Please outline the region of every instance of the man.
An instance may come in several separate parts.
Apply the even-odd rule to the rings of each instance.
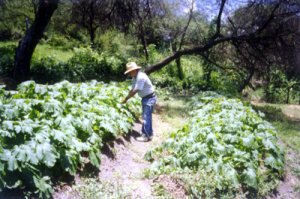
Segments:
[[[137,93],[142,99],[142,117],[143,121],[142,130],[142,135],[136,139],[140,141],[146,142],[152,140],[153,133],[152,124],[152,114],[154,106],[157,100],[157,98],[154,91],[154,88],[148,76],[144,73],[140,71],[141,67],[140,67],[134,62],[130,62],[126,64],[126,70],[125,75],[127,74],[131,77],[133,78],[132,84],[132,88],[122,103],[125,103],[132,97]]]

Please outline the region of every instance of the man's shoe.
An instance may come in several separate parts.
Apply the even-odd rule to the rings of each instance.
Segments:
[[[148,138],[150,142],[153,138],[153,136],[150,136]]]
[[[142,142],[147,142],[151,140],[146,136],[144,134],[142,135],[141,136],[136,138],[136,140]]]

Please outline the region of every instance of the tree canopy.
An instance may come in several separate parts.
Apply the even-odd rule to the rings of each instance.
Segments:
[[[22,39],[15,56],[14,77],[20,80],[28,79],[30,72],[30,59],[36,45],[43,38],[48,39],[58,37],[63,37],[91,45],[92,47],[102,49],[98,41],[101,36],[114,29],[125,35],[130,35],[141,47],[140,51],[144,56],[148,66],[145,70],[148,74],[158,71],[176,60],[179,79],[185,78],[181,72],[180,57],[194,55],[202,59],[210,71],[214,66],[226,72],[233,71],[241,77],[242,81],[239,90],[243,90],[249,84],[253,76],[257,74],[265,80],[269,82],[272,69],[284,70],[289,79],[299,77],[299,22],[300,2],[296,0],[247,0],[236,3],[232,0],[206,1],[202,3],[197,0],[186,1],[130,0],[123,1],[117,0],[109,1],[87,0],[89,1],[75,0],[47,1],[27,0],[20,5],[20,1],[14,0],[10,1],[2,0],[0,4],[0,36],[1,40]],[[159,49],[172,50],[162,56],[160,61],[153,62],[149,60],[149,48],[153,43]],[[29,50],[19,51],[23,45],[31,46]],[[31,39],[27,39],[31,33]],[[26,62],[20,60],[25,58]],[[47,16],[47,20],[42,19]],[[24,41],[30,42],[25,44]]]

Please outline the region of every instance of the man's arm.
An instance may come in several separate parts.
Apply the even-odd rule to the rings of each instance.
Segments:
[[[125,103],[139,91],[137,90],[134,89],[130,90],[130,91],[126,97],[122,102],[124,104]]]

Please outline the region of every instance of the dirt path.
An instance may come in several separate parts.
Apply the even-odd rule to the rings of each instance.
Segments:
[[[139,142],[135,140],[136,137],[141,128],[141,123],[136,123],[133,128],[133,131],[128,139],[124,138],[116,140],[113,147],[115,151],[115,155],[112,157],[109,152],[102,155],[102,160],[100,169],[99,178],[106,181],[116,181],[129,193],[128,198],[152,198],[152,187],[151,189],[152,180],[147,179],[143,179],[143,170],[149,167],[150,163],[144,160],[143,158],[146,152],[150,149],[162,142],[165,132],[169,132],[174,129],[170,124],[163,121],[160,115],[154,114],[153,117],[153,125],[155,133],[152,142]]]
[[[300,197],[299,183],[300,183],[299,179],[293,170],[298,170],[299,173],[300,160],[299,162],[300,155],[296,153],[296,152],[289,148],[285,148],[286,152],[286,163],[284,179],[280,181],[278,186],[275,192],[266,198],[267,199],[299,199]]]
[[[109,195],[109,193],[103,198],[124,198],[124,191],[125,193],[125,198],[135,199],[142,198],[150,199],[154,198],[153,187],[152,187],[154,180],[157,184],[157,179],[145,179],[143,176],[143,171],[150,166],[150,163],[144,160],[145,153],[152,148],[159,145],[166,137],[166,134],[177,129],[178,125],[173,125],[168,121],[166,121],[162,114],[154,113],[153,116],[153,124],[154,134],[152,142],[139,142],[135,139],[139,134],[142,124],[139,122],[135,123],[132,131],[129,135],[117,139],[109,143],[105,146],[102,154],[101,155],[101,164],[98,176],[101,182],[113,184],[113,188],[119,189],[111,191],[113,195]],[[54,195],[53,199],[78,199],[84,198],[78,194],[76,190],[67,185],[56,191]],[[85,186],[80,176],[75,178],[75,184],[78,185],[82,184]],[[116,192],[121,192],[122,196],[114,196],[120,194]]]

